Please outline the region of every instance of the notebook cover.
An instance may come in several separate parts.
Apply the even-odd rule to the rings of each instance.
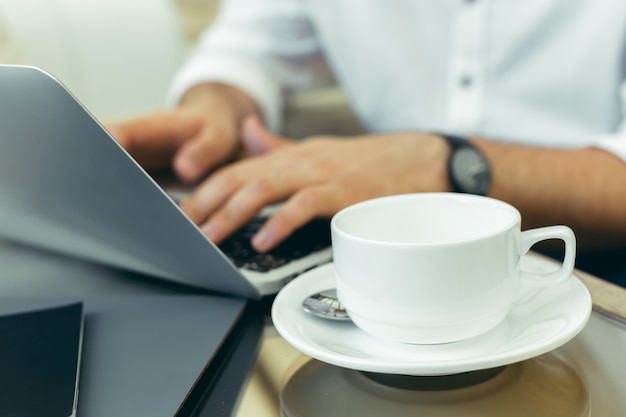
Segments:
[[[31,416],[66,417],[75,415],[77,402],[77,392],[83,325],[83,307],[81,302],[61,306],[0,316],[0,416]]]

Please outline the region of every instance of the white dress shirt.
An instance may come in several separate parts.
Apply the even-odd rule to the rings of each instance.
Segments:
[[[480,136],[500,140],[554,147],[602,146],[626,160],[626,4],[623,0],[228,0],[223,2],[221,14],[203,37],[172,85],[170,99],[173,104],[194,84],[210,80],[231,83],[243,89],[257,101],[270,128],[279,129],[286,95],[293,90],[311,87],[322,80],[326,62],[346,92],[357,114],[371,132],[428,131]]]

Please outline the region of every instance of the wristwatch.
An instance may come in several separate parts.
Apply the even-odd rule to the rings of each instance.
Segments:
[[[448,173],[454,192],[482,195],[486,195],[490,187],[492,178],[490,166],[484,154],[475,146],[465,138],[448,135],[439,135],[450,144],[451,151],[448,163]]]

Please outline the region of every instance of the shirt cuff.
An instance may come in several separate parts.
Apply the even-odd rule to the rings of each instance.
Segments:
[[[613,135],[607,135],[597,136],[593,141],[591,145],[602,149],[615,155],[621,159],[626,163],[626,133],[621,133]]]
[[[241,60],[224,57],[204,56],[191,58],[179,71],[171,84],[166,97],[166,104],[172,108],[178,105],[186,91],[198,84],[209,82],[218,82],[234,86],[242,90],[254,100],[260,111],[267,129],[278,133],[283,122],[282,118],[283,98],[280,86],[270,76],[253,64]]]

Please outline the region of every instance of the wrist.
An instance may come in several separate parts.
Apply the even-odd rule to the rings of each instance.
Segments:
[[[227,113],[234,122],[238,125],[247,115],[254,115],[261,116],[255,101],[244,92],[238,88],[230,85],[214,82],[206,82],[208,83],[198,84],[187,91],[181,100],[179,107],[199,109],[208,114],[222,114]]]

